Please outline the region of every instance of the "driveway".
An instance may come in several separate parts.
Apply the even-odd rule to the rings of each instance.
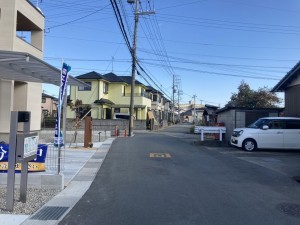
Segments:
[[[209,150],[216,151],[223,154],[244,160],[273,170],[289,177],[300,181],[300,150],[258,150],[254,152],[247,152],[241,149],[224,145],[223,143],[222,147],[209,147],[218,144],[211,144],[215,141],[209,141],[200,146]],[[176,137],[181,140],[189,143],[193,145],[196,143],[199,144],[200,139],[199,135],[197,135],[190,133],[190,129],[192,126],[192,124],[179,124],[167,128],[160,131],[160,132],[170,136]]]

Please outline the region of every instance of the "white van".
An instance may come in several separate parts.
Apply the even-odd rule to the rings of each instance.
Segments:
[[[234,129],[232,136],[230,141],[231,145],[242,148],[247,151],[253,151],[258,148],[267,149],[300,149],[300,118],[292,117],[264,117],[266,118],[261,118],[246,128],[240,128]]]

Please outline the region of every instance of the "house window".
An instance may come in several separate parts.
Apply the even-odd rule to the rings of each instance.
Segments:
[[[104,94],[108,94],[108,83],[104,82],[103,85],[103,92]]]
[[[46,98],[42,98],[42,103],[46,103]]]
[[[153,101],[157,101],[157,97],[158,97],[155,93],[153,96]]]
[[[115,108],[114,111],[114,113],[120,113],[120,108]]]
[[[91,86],[87,87],[78,86],[78,91],[91,91],[91,87],[92,83],[90,82],[84,82],[89,85]]]
[[[123,87],[123,96],[125,96],[126,91],[126,87],[124,85]]]

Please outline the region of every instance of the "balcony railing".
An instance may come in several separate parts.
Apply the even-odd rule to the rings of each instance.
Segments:
[[[148,93],[134,93],[134,97],[144,97],[150,99],[150,97]],[[130,93],[126,93],[125,96],[126,97],[130,97]]]

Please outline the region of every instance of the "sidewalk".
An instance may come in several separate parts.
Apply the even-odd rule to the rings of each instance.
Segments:
[[[92,150],[83,150],[82,145],[78,144],[79,148],[66,148],[65,155],[64,167],[62,171],[64,175],[64,183],[66,188],[49,201],[41,208],[31,216],[27,215],[5,214],[0,214],[1,225],[38,224],[56,224],[61,217],[71,209],[88,189],[101,166],[111,145],[115,138],[109,138],[103,142],[94,143]],[[52,171],[47,171],[46,174],[52,173]]]

